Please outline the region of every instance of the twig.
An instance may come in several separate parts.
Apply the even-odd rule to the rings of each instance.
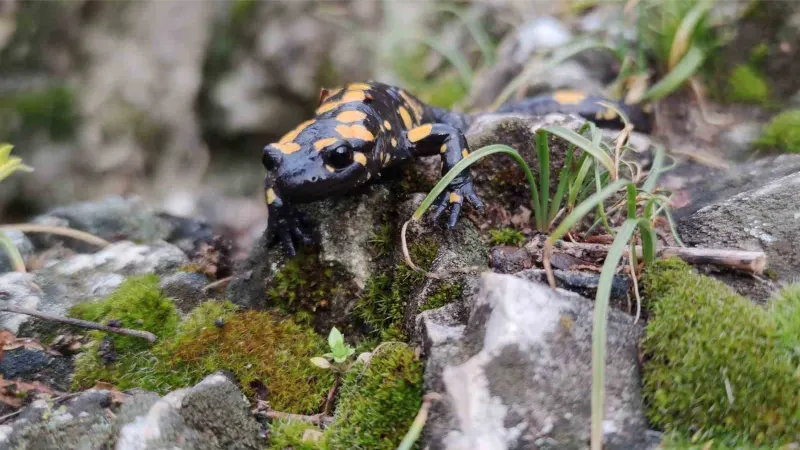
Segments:
[[[423,402],[412,424],[407,433],[397,448],[397,450],[410,450],[419,438],[423,428],[427,420],[429,410],[433,402],[440,399],[442,397],[437,393],[432,393],[434,392],[426,394],[423,398]]]
[[[264,416],[267,420],[284,420],[306,422],[317,426],[324,427],[330,425],[333,421],[333,417],[320,414],[310,415],[305,415],[289,413],[271,410],[258,412],[259,414]]]
[[[233,279],[233,275],[225,278],[213,282],[209,284],[202,288],[202,292],[208,292],[208,291],[224,285],[226,285]]]
[[[45,320],[58,322],[70,325],[114,333],[137,337],[145,339],[152,343],[157,340],[157,336],[150,332],[123,328],[112,327],[89,321],[77,319],[54,315],[30,309],[4,304],[0,304],[0,312],[7,312],[32,316]]]
[[[16,231],[38,233],[45,233],[59,235],[83,241],[92,245],[103,247],[110,245],[110,242],[89,233],[65,227],[33,224],[8,224],[4,225],[0,225],[0,232],[5,231]]]
[[[323,409],[323,416],[331,416],[333,407],[334,400],[338,386],[340,383],[341,378],[337,373],[334,383],[331,387],[326,397]]]
[[[726,249],[718,249],[690,247],[670,247],[657,248],[658,257],[677,257],[688,263],[696,265],[703,264],[709,264],[721,267],[736,269],[758,275],[763,274],[767,264],[767,257],[764,252]],[[564,241],[558,241],[557,246],[558,250],[580,259],[587,260],[593,260],[604,259],[609,250],[610,246],[602,244],[582,243],[576,243]],[[554,248],[545,241],[542,260],[546,270],[549,266],[549,258]],[[534,242],[525,247],[527,251],[533,255],[539,254],[538,242]],[[636,256],[642,256],[641,246],[636,246]],[[624,254],[629,255],[630,250],[626,249]]]

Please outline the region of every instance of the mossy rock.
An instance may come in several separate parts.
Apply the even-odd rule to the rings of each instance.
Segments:
[[[791,153],[800,153],[800,109],[793,109],[782,112],[777,115],[766,125],[760,138],[756,141],[756,145],[761,148],[768,148]]]
[[[800,338],[781,331],[787,326],[776,320],[776,315],[735,294],[720,282],[696,274],[683,262],[676,260],[655,261],[647,270],[644,282],[647,303],[651,316],[643,346],[646,361],[644,365],[644,392],[651,424],[678,433],[698,433],[699,438],[745,445],[776,445],[797,441],[800,437],[800,380],[797,376],[798,356],[786,343],[786,339],[796,343]],[[795,316],[792,322],[799,322],[800,318]],[[795,315],[800,308],[791,309]]]

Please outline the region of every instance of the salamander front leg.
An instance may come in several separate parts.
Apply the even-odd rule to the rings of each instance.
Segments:
[[[450,125],[436,123],[422,125],[408,131],[407,136],[412,145],[412,151],[415,156],[429,156],[437,153],[441,155],[442,163],[442,175],[446,174],[450,169],[470,153],[466,139],[462,133]],[[437,221],[443,212],[450,206],[450,216],[448,222],[450,228],[454,228],[458,220],[464,199],[479,211],[483,211],[483,204],[474,191],[472,178],[469,170],[464,170],[452,180],[448,187],[434,202],[433,220]]]
[[[313,241],[311,236],[304,231],[306,227],[299,212],[289,204],[283,202],[275,188],[270,187],[266,187],[265,192],[266,200],[268,207],[268,231],[270,235],[270,240],[280,240],[285,253],[292,258],[296,255],[295,242],[299,242],[305,245],[310,245]]]

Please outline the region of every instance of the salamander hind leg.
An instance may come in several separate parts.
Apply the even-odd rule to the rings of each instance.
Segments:
[[[465,137],[458,129],[446,124],[437,123],[435,124],[426,124],[410,129],[407,134],[408,139],[412,146],[412,153],[416,156],[428,156],[436,154],[440,154],[442,161],[442,176],[451,169],[460,161],[469,155],[469,148]],[[483,204],[474,191],[472,179],[469,169],[463,171],[454,178],[443,193],[434,202],[433,220],[437,221],[443,212],[450,207],[448,225],[451,229],[456,225],[465,199],[474,207],[480,211],[483,211]]]

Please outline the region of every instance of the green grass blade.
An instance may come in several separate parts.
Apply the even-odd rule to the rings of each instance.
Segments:
[[[533,58],[518,76],[513,79],[501,92],[493,104],[491,105],[490,110],[495,110],[507,101],[511,96],[534,76],[548,71],[567,60],[584,51],[592,49],[606,49],[618,56],[615,47],[609,43],[590,39],[586,39],[573,42],[553,52],[547,61],[543,61],[537,57]]]
[[[677,89],[689,78],[694,75],[705,60],[706,54],[699,47],[692,46],[677,65],[667,75],[654,85],[643,95],[642,100],[649,101],[657,100],[671,93]]]
[[[549,223],[547,215],[550,189],[549,185],[550,181],[549,175],[550,171],[550,152],[548,144],[548,137],[546,132],[540,129],[536,133],[535,144],[539,165],[539,177],[540,185],[539,189],[540,199],[540,210],[542,214],[536,216],[537,229],[546,232]]]
[[[705,15],[713,6],[713,2],[707,1],[700,1],[684,16],[678,28],[675,33],[671,47],[668,63],[668,68],[674,68],[678,62],[684,55],[692,40],[691,38],[697,26]]]
[[[648,219],[640,219],[638,226],[640,232],[642,243],[644,261],[647,263],[654,261],[657,253],[657,236]]]
[[[676,225],[670,211],[668,206],[664,208],[664,213],[669,225],[670,230],[677,244],[682,247],[687,247],[682,241],[679,236]]]
[[[573,144],[596,159],[604,168],[610,172],[614,172],[614,162],[607,152],[603,150],[600,146],[581,135],[569,129],[559,126],[552,126],[543,128],[544,131],[555,135]]]
[[[627,186],[627,218],[632,219],[636,217],[636,213],[637,207],[636,198],[637,196],[636,189],[633,183],[629,183]]]
[[[15,271],[22,272],[26,271],[24,259],[19,251],[8,236],[4,233],[0,231],[0,246],[5,252]]]
[[[601,222],[607,231],[610,235],[614,235],[615,231],[611,227],[608,221],[603,202],[599,202],[597,205],[597,209]],[[596,192],[602,192],[604,179],[601,175],[599,166],[595,165],[595,184]],[[608,175],[608,171],[606,173],[602,175]]]
[[[552,200],[550,211],[547,221],[549,226],[557,214],[563,199],[566,194],[570,179],[573,178],[573,170],[574,146],[570,146],[562,168],[559,173],[559,180],[556,193]]]
[[[535,199],[539,197],[535,178],[528,165],[518,152],[512,148],[508,146],[500,144],[494,144],[482,148],[471,153],[465,158],[458,162],[451,170],[447,172],[427,195],[412,216],[412,220],[419,221],[435,200],[447,187],[452,180],[460,173],[471,165],[477,162],[481,159],[490,155],[500,153],[511,156],[517,164],[519,164],[525,174],[531,190],[532,202],[537,214],[542,214]]]
[[[606,337],[607,317],[612,284],[616,269],[627,245],[639,222],[637,219],[627,219],[620,228],[609,250],[601,272],[594,307],[592,342],[591,437],[591,446],[593,450],[602,448],[603,434],[603,424],[605,385]]]
[[[655,153],[652,165],[648,175],[647,179],[642,186],[642,190],[647,193],[652,193],[656,186],[659,177],[665,170],[663,166],[665,158],[665,151],[664,147],[660,145],[655,145]]]
[[[587,214],[599,204],[601,205],[607,199],[616,193],[625,186],[629,182],[628,180],[620,179],[595,193],[579,204],[575,208],[559,225],[548,238],[549,241],[554,242],[561,238],[570,230]]]
[[[568,207],[572,208],[577,200],[584,186],[584,181],[592,166],[594,160],[589,157],[587,153],[584,153],[581,158],[580,168],[574,181],[570,186],[568,201]]]

